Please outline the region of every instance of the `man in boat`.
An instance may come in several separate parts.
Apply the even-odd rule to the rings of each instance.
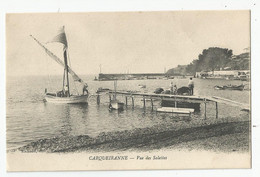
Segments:
[[[83,87],[83,91],[82,89],[83,93],[84,96],[85,92],[87,93],[85,94],[88,94],[88,90],[87,89],[88,85],[85,83]]]
[[[68,85],[65,85],[64,88],[64,96],[67,97],[69,96]]]
[[[62,89],[61,91],[56,92],[56,97],[64,97],[64,93]]]
[[[190,90],[190,95],[193,95],[194,93],[194,81],[192,80],[192,76],[189,81],[188,86]]]

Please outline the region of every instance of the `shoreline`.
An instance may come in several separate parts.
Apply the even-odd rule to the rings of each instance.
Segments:
[[[100,152],[127,151],[145,151],[165,149],[194,150],[201,150],[201,149],[213,151],[230,152],[238,151],[239,152],[249,152],[250,146],[250,121],[246,120],[234,121],[229,121],[217,120],[219,121],[211,122],[199,123],[198,126],[190,126],[178,128],[165,125],[159,125],[147,128],[138,128],[131,130],[113,132],[101,133],[96,137],[93,138],[86,135],[63,137],[56,137],[48,139],[42,139],[30,143],[17,149],[9,150],[9,152],[13,152],[17,151],[30,153],[37,152],[58,153],[81,152],[87,151]]]

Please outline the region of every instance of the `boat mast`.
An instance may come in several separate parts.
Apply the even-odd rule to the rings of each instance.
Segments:
[[[68,88],[68,96],[70,96],[69,81],[68,73],[68,69],[67,54],[67,49],[65,49],[64,52],[64,69],[63,84],[63,89],[65,84],[65,82]]]
[[[116,97],[117,87],[117,80],[115,80],[114,83],[114,89],[115,91],[114,98],[116,101]]]

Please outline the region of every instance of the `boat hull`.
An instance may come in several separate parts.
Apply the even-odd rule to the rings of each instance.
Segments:
[[[217,90],[240,90],[240,91],[244,90],[245,85],[241,85],[237,86],[215,86],[214,88]]]
[[[124,105],[125,104],[116,100],[112,100],[114,101],[111,101],[110,105],[110,109],[114,109],[118,110],[123,109]]]
[[[52,103],[65,104],[84,104],[88,103],[88,95],[75,95],[68,97],[59,97],[51,95],[47,95],[46,93],[45,97],[45,101],[48,102]]]

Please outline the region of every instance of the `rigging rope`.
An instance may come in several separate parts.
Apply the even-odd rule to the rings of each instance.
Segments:
[[[79,93],[77,87],[73,78],[72,77],[74,87],[78,95],[79,95]],[[69,61],[69,65],[72,69],[72,67],[71,63],[70,58],[68,50],[67,53]]]
[[[47,82],[48,88],[52,88],[50,86],[51,77],[50,76],[49,67],[48,63],[49,65],[48,61],[48,57],[46,52],[45,54],[46,66],[46,70],[48,73],[48,77]]]

